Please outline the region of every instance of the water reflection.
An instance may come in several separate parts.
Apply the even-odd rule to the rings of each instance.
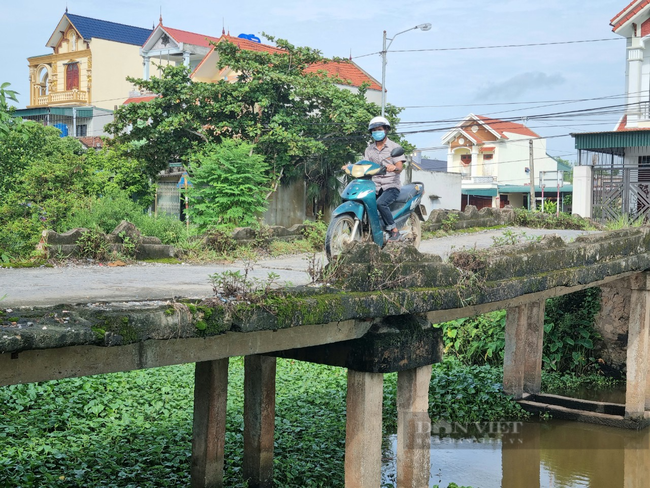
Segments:
[[[498,436],[448,437],[432,436],[430,482],[445,487],[452,482],[476,488],[645,488],[650,487],[650,429],[633,431],[580,423],[554,420],[542,423],[523,423],[516,432]],[[389,483],[395,480],[395,468],[396,436],[391,436],[392,453],[383,468],[383,483]]]

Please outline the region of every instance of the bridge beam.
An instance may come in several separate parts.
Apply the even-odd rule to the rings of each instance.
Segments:
[[[254,356],[246,356],[244,360],[245,371],[244,382],[244,442],[243,475],[249,488],[270,488],[273,483],[274,427],[275,417],[275,401],[276,357]]]
[[[431,423],[428,413],[429,397],[429,386],[432,374],[432,366],[428,365],[414,369],[399,372],[397,388],[397,411],[398,415],[397,428],[397,488],[417,488],[429,485],[430,469]]]
[[[345,488],[377,488],[381,483],[382,411],[383,391],[383,373],[365,373],[352,370],[348,370],[345,458]]]
[[[195,370],[194,410],[191,469],[191,488],[223,488],[224,455],[228,377],[228,358],[196,363]]]
[[[650,407],[650,389],[648,385],[649,379],[647,374],[650,320],[650,273],[639,273],[638,275],[630,279],[631,292],[627,355],[627,374],[625,418],[643,418],[646,410]]]

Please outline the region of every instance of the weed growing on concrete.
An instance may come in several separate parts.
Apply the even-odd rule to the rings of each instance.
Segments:
[[[528,236],[524,231],[520,232],[516,232],[512,230],[508,229],[503,232],[502,236],[496,236],[492,237],[493,243],[493,247],[500,247],[510,245],[515,245],[520,243],[529,241],[529,242],[541,240],[542,236]]]
[[[84,233],[77,239],[76,243],[78,247],[78,254],[82,257],[92,259],[101,260],[107,257],[109,250],[105,235],[97,229],[91,229]]]

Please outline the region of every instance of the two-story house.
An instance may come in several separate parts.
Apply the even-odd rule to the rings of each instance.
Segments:
[[[578,164],[574,169],[574,184],[573,211],[577,214],[602,220],[615,220],[625,215],[631,220],[649,220],[650,214],[650,0],[634,0],[611,19],[610,24],[614,33],[626,38],[626,65],[625,80],[627,101],[624,115],[612,131],[573,134],[578,155]]]
[[[133,87],[126,79],[127,76],[140,77],[142,72],[142,59],[140,55],[140,48],[150,35],[152,30],[71,14],[66,11],[45,45],[51,49],[50,53],[29,58],[30,102],[26,109],[17,110],[16,114],[26,119],[35,120],[60,128],[63,134],[80,137],[104,135],[103,126],[112,120],[112,111],[115,106],[121,104]]]
[[[443,136],[442,143],[448,147],[447,166],[448,173],[462,173],[462,208],[469,204],[478,208],[489,207],[502,207],[507,204],[517,207],[527,207],[530,193],[531,171],[538,196],[541,196],[540,172],[545,173],[570,170],[546,154],[546,141],[524,124],[472,114],[470,114]],[[561,193],[571,192],[570,186],[561,186]],[[548,195],[555,200],[554,192]]]

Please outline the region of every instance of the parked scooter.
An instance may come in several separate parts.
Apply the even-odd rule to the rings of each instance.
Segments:
[[[382,248],[389,238],[389,233],[383,229],[383,224],[376,203],[376,189],[371,177],[386,173],[386,167],[370,161],[363,160],[356,163],[347,165],[344,171],[355,179],[348,184],[342,194],[343,203],[334,210],[326,235],[325,248],[328,259],[338,255],[353,241],[373,241]],[[402,186],[399,196],[390,207],[397,227],[400,233],[400,240],[411,242],[417,249],[421,239],[421,221],[425,221],[426,209],[420,204],[424,191],[424,184],[417,182]],[[397,147],[391,153],[390,157],[397,157],[404,154],[403,148]]]

